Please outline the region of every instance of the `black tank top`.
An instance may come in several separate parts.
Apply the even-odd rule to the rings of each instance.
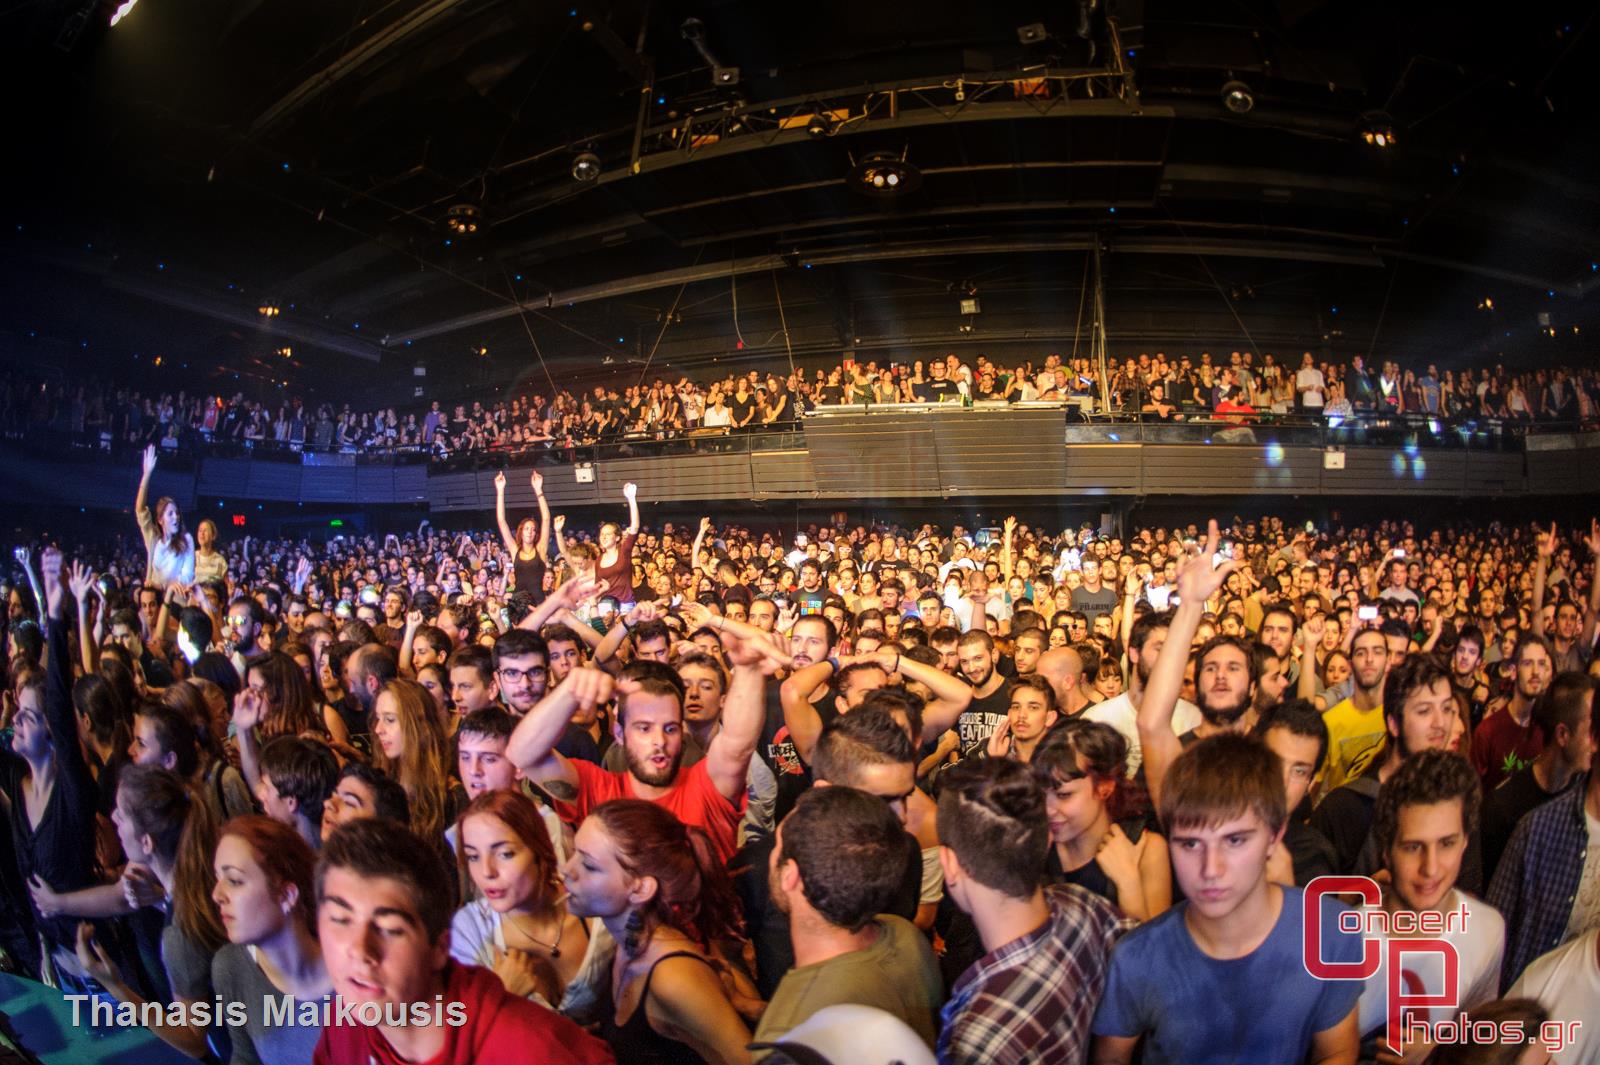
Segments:
[[[542,603],[545,597],[544,584],[546,565],[543,559],[536,554],[531,560],[522,559],[520,550],[513,555],[513,567],[516,591],[527,592],[535,605]]]
[[[660,1035],[650,1027],[646,1009],[655,967],[667,959],[682,956],[695,958],[710,966],[705,958],[693,951],[675,951],[663,955],[654,962],[646,976],[638,1002],[628,1020],[620,1026],[615,1023],[615,1005],[605,1011],[600,1034],[611,1049],[617,1061],[635,1065],[705,1065],[705,1060],[687,1045]]]
[[[1074,884],[1103,897],[1120,908],[1120,902],[1116,886],[1101,868],[1097,857],[1078,869],[1069,872],[1062,869],[1058,849],[1053,844],[1049,849],[1047,875],[1050,883]],[[1137,843],[1146,827],[1143,818],[1128,818],[1117,822],[1132,843]]]

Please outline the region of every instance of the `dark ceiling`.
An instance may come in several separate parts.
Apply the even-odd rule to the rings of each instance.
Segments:
[[[1586,352],[1600,244],[1600,129],[1589,110],[1593,4],[1534,3],[1502,8],[1360,2],[1180,0],[1101,4],[676,0],[142,0],[113,28],[113,0],[24,0],[0,6],[12,150],[0,260],[0,354],[126,375],[163,355],[164,372],[386,396],[409,395],[418,364],[447,386],[683,370],[703,362],[982,344],[1001,351],[1082,348],[1097,244],[1113,350],[1222,343],[1491,357]],[[886,202],[849,186],[851,164],[874,149],[903,154],[923,175],[921,189]],[[1372,112],[1387,114],[1399,146],[1379,151],[1357,135]],[[446,211],[464,203],[482,212],[476,235],[451,234]],[[1230,79],[1249,86],[1255,109],[1232,115],[1219,94]],[[572,161],[585,150],[600,158],[599,180],[575,182]],[[983,313],[962,319],[954,303],[972,288]],[[739,69],[736,85],[715,86],[711,63]],[[1018,29],[1037,22],[1044,37],[1024,44]],[[806,130],[817,114],[832,116],[825,134]],[[683,31],[698,18],[704,53]]]

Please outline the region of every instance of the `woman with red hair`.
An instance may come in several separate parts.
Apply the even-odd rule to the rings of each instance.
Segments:
[[[719,945],[739,940],[739,903],[708,836],[701,829],[689,828],[662,807],[644,800],[618,799],[599,805],[580,826],[563,878],[570,895],[568,906],[577,915],[598,918],[619,946],[611,968],[612,1001],[602,1017],[601,1033],[620,1062],[672,1065],[708,1062],[721,1065],[749,1062],[749,1030],[724,985],[732,985],[740,997],[753,997],[753,987],[720,956]]]
[[[250,815],[231,819],[220,830],[214,862],[216,881],[213,897],[229,941],[212,959],[212,985],[222,1001],[247,1003],[246,1023],[229,1029],[232,1043],[231,1063],[299,1065],[311,1060],[321,1032],[320,1025],[291,1023],[313,1009],[320,1018],[333,987],[325,967],[316,930],[314,872],[316,856],[294,828],[262,816]],[[292,998],[290,1023],[266,1024],[265,1001],[283,1002]]]
[[[585,923],[567,909],[556,852],[537,804],[514,790],[490,790],[478,796],[457,819],[457,861],[464,877],[470,879],[478,897],[460,908],[452,921],[451,956],[458,962],[494,970],[510,993],[559,1007],[567,1007],[569,988],[575,1004],[599,981],[588,978],[591,938]],[[583,987],[572,986],[583,976]]]

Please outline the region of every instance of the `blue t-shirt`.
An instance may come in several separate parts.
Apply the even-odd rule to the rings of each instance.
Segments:
[[[1303,963],[1303,891],[1284,887],[1280,917],[1269,936],[1252,954],[1233,960],[1216,960],[1200,950],[1186,928],[1184,902],[1125,936],[1113,951],[1106,989],[1092,1025],[1093,1034],[1128,1038],[1146,1034],[1143,1065],[1212,1065],[1303,1061],[1317,1032],[1334,1026],[1355,1008],[1364,984],[1358,980],[1321,981],[1309,975]],[[1322,900],[1322,958],[1330,962],[1357,962],[1363,954],[1361,936],[1338,931],[1338,913],[1348,908],[1330,899]]]

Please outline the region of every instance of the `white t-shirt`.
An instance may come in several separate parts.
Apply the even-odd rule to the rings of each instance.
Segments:
[[[1137,728],[1137,712],[1127,691],[1119,695],[1087,708],[1082,715],[1084,719],[1108,724],[1125,737],[1128,744],[1128,777],[1133,778],[1142,765],[1142,751]],[[1203,721],[1200,712],[1194,704],[1180,699],[1174,711],[1172,724],[1175,735],[1181,735],[1197,727]]]
[[[1574,1041],[1552,1056],[1559,1065],[1590,1065],[1600,1059],[1600,1026],[1595,1020],[1600,1014],[1600,962],[1597,958],[1597,940],[1600,930],[1593,930],[1535,959],[1510,988],[1507,997],[1535,998],[1549,1011],[1553,1021],[1579,1022]]]
[[[1457,1008],[1416,1008],[1411,1012],[1436,1024],[1497,998],[1506,928],[1502,916],[1486,902],[1454,889],[1441,908],[1447,914],[1464,904],[1468,910],[1464,926],[1435,937],[1453,944],[1459,957]],[[1359,1003],[1359,1027],[1364,1036],[1387,1024],[1387,948],[1381,946],[1379,971],[1365,980]],[[1444,959],[1440,954],[1405,955],[1402,959],[1402,987],[1411,995],[1439,995],[1443,993]],[[1365,915],[1382,907],[1361,906],[1360,911]],[[1370,937],[1382,944],[1389,938],[1380,934]]]
[[[1303,403],[1306,408],[1321,408],[1324,402],[1323,394],[1326,386],[1324,377],[1321,371],[1314,367],[1303,367],[1296,373],[1296,389],[1303,392]]]
[[[1588,840],[1579,888],[1571,910],[1565,938],[1571,939],[1600,927],[1600,820],[1586,810],[1585,814],[1588,833]]]

